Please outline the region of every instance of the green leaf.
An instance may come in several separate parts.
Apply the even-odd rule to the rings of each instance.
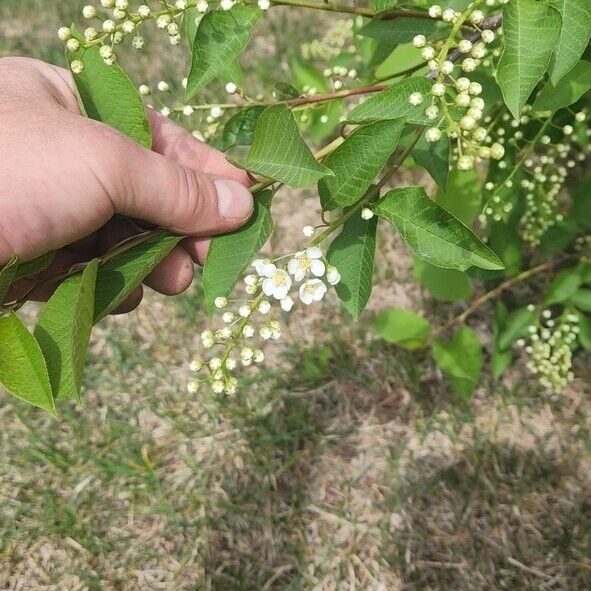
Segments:
[[[429,264],[415,257],[414,262],[414,272],[417,279],[431,294],[435,298],[442,301],[459,301],[468,299],[472,292],[470,280],[466,273],[452,269],[443,269]]]
[[[523,253],[523,245],[520,235],[517,231],[515,226],[505,224],[504,222],[494,222],[490,226],[488,245],[499,257],[505,265],[505,275],[512,275],[518,272],[521,268]]]
[[[583,282],[579,268],[570,268],[562,271],[555,276],[551,282],[546,292],[544,300],[546,305],[550,305],[567,301],[574,295]]]
[[[434,198],[437,203],[467,225],[472,223],[481,209],[482,193],[482,182],[478,175],[473,171],[458,171],[455,167],[449,174],[446,189],[440,188]]]
[[[40,313],[34,334],[44,355],[54,398],[58,399],[62,398],[80,400],[81,383],[94,317],[95,287],[100,260],[96,259],[88,264],[82,273],[70,277],[59,286]]]
[[[459,220],[428,197],[422,187],[407,187],[392,190],[374,206],[374,211],[394,225],[414,253],[435,266],[463,271],[472,266],[493,270],[505,268],[495,253],[482,243],[474,233]]]
[[[372,5],[376,13],[382,12],[389,9],[397,6],[399,1],[400,0],[373,0]]]
[[[163,231],[157,236],[144,243],[135,246],[113,258],[100,267],[98,273],[95,300],[94,320],[95,324],[120,306],[142,282],[146,277],[178,244],[183,238]]]
[[[494,338],[491,359],[491,370],[494,378],[498,380],[513,361],[513,351],[510,349],[502,350],[499,344],[499,336],[507,328],[507,321],[509,316],[505,305],[500,301],[498,301],[495,309],[494,324]]]
[[[503,6],[503,24],[505,48],[498,65],[496,77],[502,91],[505,103],[515,118],[519,118],[521,111],[537,84],[542,78],[547,69],[560,33],[561,23],[560,13],[547,3],[534,0],[512,0]]]
[[[144,105],[136,88],[123,69],[116,63],[108,66],[100,55],[98,46],[94,45],[87,49],[82,48],[75,52],[67,53],[71,64],[73,60],[80,60],[84,65],[84,70],[79,74],[74,74],[74,79],[84,111],[89,118],[102,122],[114,128],[145,147],[150,148],[152,143],[151,132]]]
[[[377,217],[365,221],[357,212],[346,221],[341,232],[333,241],[328,249],[327,258],[329,263],[338,269],[341,275],[341,281],[336,285],[335,289],[345,308],[356,320],[363,311],[371,294],[376,243]]]
[[[569,218],[573,219],[579,227],[589,230],[591,229],[591,177],[587,180],[582,182],[578,187],[572,199],[572,206]]]
[[[56,415],[55,404],[52,394],[49,378],[42,352],[37,342],[17,316],[13,313],[0,319],[0,385],[13,395],[37,407],[44,409],[54,416]]]
[[[236,146],[250,146],[254,140],[254,136],[257,123],[260,116],[264,111],[266,107],[256,106],[241,110],[228,120],[224,127],[223,134],[224,145],[227,147]]]
[[[308,91],[315,88],[317,92],[325,92],[329,90],[329,87],[326,78],[310,63],[301,61],[294,57],[290,62],[290,66],[294,77],[295,85],[301,93],[305,93],[304,88]]]
[[[429,336],[430,328],[428,321],[421,316],[413,312],[407,310],[395,308],[391,308],[379,314],[372,319],[372,327],[379,336],[388,342],[393,343],[409,350],[415,350],[425,345]]]
[[[55,252],[49,252],[30,261],[20,262],[15,278],[15,281],[37,275],[39,274],[49,267],[55,258]]]
[[[591,37],[591,5],[588,0],[552,0],[552,5],[560,12],[562,19],[562,24],[559,37],[550,66],[549,72],[552,83],[556,85],[575,65],[585,50]]]
[[[433,81],[421,76],[417,76],[396,82],[392,86],[369,98],[354,108],[348,116],[348,122],[356,123],[372,122],[389,119],[405,118],[408,123],[426,125],[433,123],[425,116],[425,110]],[[421,105],[414,106],[409,103],[409,96],[415,92],[419,92],[424,95],[425,99]]]
[[[334,176],[321,179],[318,186],[322,206],[325,211],[354,204],[365,194],[375,177],[384,166],[398,144],[405,123],[403,119],[389,121],[379,122],[358,128],[332,153],[324,160],[324,165],[334,172]]]
[[[451,341],[446,342],[438,339],[433,342],[432,348],[434,359],[450,381],[452,388],[465,399],[469,399],[479,382],[483,363],[482,346],[475,332],[467,327],[462,327],[455,334]]]
[[[329,169],[319,164],[301,136],[292,113],[287,107],[279,105],[266,108],[259,117],[255,133],[254,141],[244,165],[250,171],[282,182],[288,185],[298,188],[306,188],[325,176],[333,174]]]
[[[554,86],[549,81],[543,88],[533,105],[533,109],[537,111],[553,111],[567,107],[579,100],[579,98],[591,89],[591,62],[582,60]]]
[[[451,147],[449,138],[445,133],[438,142],[431,143],[427,142],[423,133],[412,151],[412,155],[416,163],[424,168],[431,176],[441,190],[445,191],[448,180],[449,170],[449,160]]]
[[[588,312],[591,312],[591,289],[578,289],[572,297],[571,303],[580,310]]]
[[[579,327],[580,331],[578,336],[581,346],[587,351],[591,352],[591,317],[580,313],[579,316]]]
[[[247,225],[235,232],[215,237],[211,242],[203,272],[203,286],[206,303],[210,314],[215,308],[214,302],[217,297],[228,297],[244,270],[260,250],[271,234],[273,226],[270,210],[270,206],[273,194],[270,190],[255,194],[255,209],[253,215]]]
[[[528,334],[528,326],[537,324],[537,316],[535,310],[530,310],[525,307],[512,312],[507,319],[503,329],[499,332],[498,343],[500,350],[504,351],[511,347],[514,342]]]
[[[0,304],[3,303],[9,289],[15,280],[19,265],[19,258],[15,253],[10,259],[0,270]]]
[[[254,25],[258,22],[262,13],[258,8],[237,4],[229,11],[219,10],[210,11],[203,17],[198,26],[193,49],[192,65],[188,78],[186,94],[187,98],[193,97],[198,91],[215,78],[219,76],[227,69],[227,65],[233,62],[249,43]]]
[[[359,35],[375,39],[378,41],[387,42],[395,44],[402,44],[411,42],[415,35],[422,34],[428,38],[432,38],[435,32],[440,29],[440,36],[445,36],[449,31],[449,27],[440,27],[438,21],[419,18],[403,18],[401,19],[374,19],[370,21],[363,27],[359,31]]]

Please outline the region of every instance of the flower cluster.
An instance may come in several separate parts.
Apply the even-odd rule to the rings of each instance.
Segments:
[[[303,44],[300,49],[302,57],[307,60],[310,59],[316,59],[327,62],[338,56],[343,52],[356,53],[356,46],[352,43],[354,34],[355,22],[353,19],[335,20],[321,39],[316,39],[308,43]]]
[[[572,370],[572,354],[573,346],[579,332],[578,317],[572,313],[564,312],[561,317],[555,320],[550,309],[542,310],[540,324],[528,326],[529,337],[517,341],[517,346],[523,349],[529,358],[527,365],[528,370],[536,376],[541,386],[558,393],[567,386],[574,378]]]
[[[294,305],[293,290],[297,288],[298,299],[306,306],[322,300],[329,289],[327,285],[336,285],[341,280],[338,270],[327,263],[320,248],[316,246],[310,246],[304,250],[294,253],[283,266],[279,262],[289,257],[274,260],[258,259],[253,262],[251,268],[253,272],[246,275],[243,280],[245,293],[252,299],[244,301],[229,302],[226,297],[218,297],[214,304],[222,313],[223,326],[216,331],[206,330],[201,335],[202,347],[213,354],[206,359],[200,357],[191,361],[191,370],[198,375],[188,383],[190,393],[196,392],[201,385],[208,383],[214,393],[232,395],[236,394],[238,382],[232,372],[239,366],[246,367],[264,362],[265,356],[262,346],[265,341],[281,338],[281,323],[276,319],[270,317],[274,303],[284,312],[290,312]],[[306,226],[304,233],[310,236],[310,229]]]
[[[489,181],[485,184],[486,193],[486,205],[480,219],[485,224],[488,220],[501,221],[513,210],[515,196],[520,193],[515,189],[521,189],[525,195],[526,208],[521,223],[521,232],[524,240],[532,246],[537,246],[545,232],[557,223],[563,220],[559,196],[570,169],[586,159],[586,150],[578,143],[577,138],[588,115],[583,110],[573,115],[572,124],[567,123],[559,127],[552,125],[552,115],[538,118],[544,128],[554,126],[553,138],[549,133],[538,134],[532,139],[526,139],[520,127],[535,120],[528,106],[519,120],[511,118],[508,114],[504,114],[494,132],[498,137],[498,141],[512,146],[518,155],[516,165],[497,182]],[[506,168],[506,162],[499,162],[498,169]]]
[[[485,102],[481,96],[482,88],[481,84],[470,79],[469,75],[484,63],[489,51],[487,46],[495,42],[496,36],[492,30],[488,29],[481,30],[479,41],[474,43],[462,35],[462,24],[468,22],[475,27],[480,27],[486,22],[483,12],[471,8],[461,14],[450,8],[444,10],[438,5],[432,5],[428,10],[430,17],[454,24],[452,33],[447,40],[429,44],[423,34],[416,35],[413,40],[413,45],[421,50],[421,55],[427,62],[434,80],[429,98],[418,92],[412,93],[409,97],[409,101],[414,107],[425,103],[425,114],[434,124],[424,132],[428,142],[437,142],[446,134],[454,141],[453,153],[457,168],[464,171],[472,169],[477,162],[492,158],[498,160],[504,157],[505,150],[501,143],[493,141],[488,128],[483,126],[483,116],[485,108]],[[457,63],[449,59],[452,51],[457,51],[460,58]],[[498,56],[498,50],[494,49],[493,54]],[[485,63],[490,66],[490,59]]]
[[[136,49],[143,49],[146,40],[141,33],[146,22],[151,21],[155,23],[157,28],[166,32],[171,45],[180,45],[183,19],[187,17],[189,9],[196,9],[196,25],[205,13],[212,9],[230,10],[235,5],[235,0],[220,0],[218,7],[205,0],[176,0],[164,3],[165,7],[157,10],[150,7],[147,3],[139,5],[136,10],[131,9],[129,0],[100,0],[100,6],[89,4],[83,7],[82,14],[85,19],[94,22],[84,29],[81,40],[77,37],[69,27],[61,27],[58,32],[59,38],[64,41],[69,52],[75,52],[83,45],[99,45],[100,54],[107,64],[111,65],[116,61],[115,47],[123,42],[126,37],[132,37],[132,46]],[[83,72],[84,66],[80,60],[74,60],[71,65],[72,71],[76,74]],[[262,10],[269,10],[271,0],[258,0],[258,7]]]

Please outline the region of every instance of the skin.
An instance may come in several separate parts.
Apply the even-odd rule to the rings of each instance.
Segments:
[[[153,150],[145,149],[111,128],[81,115],[71,74],[67,71],[39,61],[21,58],[0,58],[0,265],[5,264],[15,252],[25,261],[56,250],[53,264],[38,277],[20,282],[7,294],[10,301],[39,281],[68,269],[71,265],[99,256],[123,240],[154,224],[188,236],[146,279],[145,284],[166,295],[180,294],[192,283],[194,263],[203,263],[207,250],[209,236],[240,228],[252,214],[253,204],[248,174],[227,162],[223,154],[199,141],[182,128],[154,111],[148,110],[153,136]],[[140,287],[117,312],[129,312],[140,303],[143,291]],[[37,290],[31,295],[35,299],[47,299],[54,286],[49,289]]]

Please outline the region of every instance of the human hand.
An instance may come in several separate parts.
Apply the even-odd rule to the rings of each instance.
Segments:
[[[191,285],[194,262],[204,262],[209,236],[238,228],[249,219],[253,206],[248,175],[227,162],[223,154],[200,142],[178,125],[149,109],[153,136],[153,151],[146,149],[107,126],[81,116],[70,72],[39,61],[21,58],[0,58],[0,266],[16,252],[23,261],[56,250],[56,257],[42,278],[62,272],[74,264],[99,256],[139,231],[134,218],[189,236],[149,275],[145,284],[168,296],[180,293]],[[125,312],[135,308],[143,298],[141,286],[117,312]],[[15,286],[8,297],[15,297],[30,290],[35,280],[24,280]],[[54,286],[33,291],[34,299],[47,299]]]

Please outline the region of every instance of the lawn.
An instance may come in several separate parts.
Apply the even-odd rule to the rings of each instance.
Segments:
[[[386,346],[373,337],[366,318],[390,305],[450,312],[432,301],[415,285],[409,253],[395,236],[379,244],[380,275],[367,315],[357,327],[331,300],[316,314],[294,317],[267,370],[251,381],[234,400],[207,394],[187,395],[188,364],[207,322],[197,275],[194,288],[174,300],[150,293],[139,310],[128,316],[108,319],[93,333],[83,406],[62,404],[58,422],[4,395],[0,399],[2,421],[0,479],[0,588],[14,590],[128,590],[301,591],[496,590],[583,590],[591,586],[591,383],[577,380],[560,395],[545,395],[518,367],[503,385],[487,378],[469,403],[457,398],[429,359]],[[56,27],[76,19],[82,1],[3,0],[0,6],[0,55],[24,55],[63,63]],[[313,201],[286,198],[274,205],[279,237],[286,252],[315,214]],[[302,28],[287,9],[276,16],[254,53],[296,51]],[[129,60],[137,83],[177,75],[185,64],[154,49],[139,60]],[[484,310],[472,325],[485,326],[491,310]],[[316,19],[304,32],[323,27]],[[253,65],[246,75],[258,79]],[[282,63],[276,58],[277,80]]]

